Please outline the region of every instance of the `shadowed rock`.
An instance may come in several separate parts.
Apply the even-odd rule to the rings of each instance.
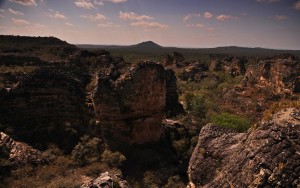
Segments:
[[[123,74],[119,76],[113,67],[108,69],[102,70],[99,76],[97,87],[93,97],[96,114],[100,121],[105,139],[112,145],[133,144],[140,144],[158,141],[163,130],[161,122],[163,118],[166,105],[166,76],[164,67],[162,65],[153,63],[141,63],[131,68]]]
[[[83,125],[88,119],[88,109],[85,105],[86,100],[85,87],[86,83],[89,79],[83,75],[61,67],[54,67],[50,68],[44,68],[37,70],[31,74],[27,75],[20,80],[17,86],[7,93],[2,93],[0,100],[0,121],[2,124],[6,124],[12,127],[14,131],[11,135],[13,137],[43,149],[46,144],[50,142],[55,143],[62,148],[70,151],[77,142],[79,137],[78,131],[84,127],[78,127]]]

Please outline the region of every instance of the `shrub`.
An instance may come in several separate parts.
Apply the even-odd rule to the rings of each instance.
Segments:
[[[75,146],[72,152],[72,158],[76,161],[78,165],[85,165],[90,164],[97,161],[100,161],[102,150],[103,152],[102,141],[98,138],[91,138],[87,136],[83,136],[81,139],[81,141],[79,144]]]
[[[269,109],[264,112],[263,117],[264,120],[269,120],[272,116],[274,114],[286,108],[300,108],[300,100],[296,99],[297,100],[290,100],[286,99],[284,100],[283,100],[276,102],[271,105]]]
[[[206,110],[205,105],[205,101],[203,96],[198,94],[188,93],[185,95],[186,105],[186,109],[190,112],[197,118],[205,118]]]
[[[251,125],[251,121],[249,119],[232,114],[228,113],[223,113],[221,114],[215,114],[211,116],[211,119],[212,123],[218,126],[226,128],[231,128],[236,130],[240,132],[243,132],[249,129]]]
[[[114,167],[118,167],[122,166],[122,165],[126,159],[126,157],[121,153],[117,151],[115,152],[113,152],[107,149],[105,149],[101,156],[101,161],[109,165],[110,166]]]
[[[161,187],[162,182],[160,174],[157,173],[152,171],[147,171],[144,173],[143,182],[144,187],[151,187],[156,188]]]
[[[173,176],[168,179],[168,183],[162,187],[167,188],[185,188],[186,186],[179,176],[177,175],[178,176]]]

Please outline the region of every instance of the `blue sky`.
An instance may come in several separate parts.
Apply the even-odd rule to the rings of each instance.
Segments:
[[[300,0],[0,0],[0,34],[42,36],[54,36],[73,44],[111,44],[128,45],[150,40],[164,46],[189,47],[197,47],[195,48],[227,46],[260,47],[278,49],[295,49],[300,50]]]

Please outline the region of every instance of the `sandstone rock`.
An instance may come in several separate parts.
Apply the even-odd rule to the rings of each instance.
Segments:
[[[193,81],[198,82],[202,80],[204,78],[208,76],[207,72],[208,70],[208,66],[203,63],[196,62],[196,63],[191,64],[187,67],[184,70],[180,76],[181,79],[185,81]]]
[[[299,60],[291,57],[290,58],[280,59],[276,57],[260,61],[258,64],[253,64],[249,66],[241,83],[235,86],[234,88],[224,91],[223,96],[224,103],[230,106],[237,113],[244,114],[242,115],[250,116],[254,119],[260,119],[263,111],[267,109],[273,102],[292,95],[295,93],[299,92],[299,81],[300,67]]]
[[[179,96],[177,90],[177,80],[174,71],[170,69],[167,69],[166,72],[166,116],[169,117],[173,117],[178,115],[184,113],[184,111],[183,107],[181,103],[179,103]]]
[[[245,73],[245,64],[247,61],[247,60],[243,58],[231,57],[226,57],[219,55],[221,56],[213,57],[210,65],[209,68],[210,71],[222,71],[234,77],[242,75],[246,74]]]
[[[20,80],[18,85],[0,98],[0,122],[10,126],[14,131],[10,136],[17,138],[25,142],[43,149],[46,144],[50,142],[55,143],[63,149],[71,151],[72,147],[78,142],[79,132],[85,127],[80,127],[88,122],[93,109],[89,109],[86,104],[86,99],[85,86],[89,79],[89,75],[84,75],[75,71],[70,71],[70,69],[61,67],[50,67],[48,68],[42,68],[32,73],[27,75]]]
[[[109,174],[107,171],[106,173],[102,173],[98,178],[90,180],[89,182],[85,183],[80,187],[83,188],[112,188],[116,187],[123,188],[131,188],[127,181],[123,180],[121,175],[115,174]]]
[[[96,114],[102,127],[103,135],[107,142],[112,145],[135,144],[141,144],[149,142],[155,142],[159,140],[163,129],[161,123],[164,115],[166,104],[166,76],[164,67],[162,65],[153,63],[141,63],[131,68],[118,78],[114,76],[114,72],[109,69],[102,70],[99,75],[98,84],[93,97]]]
[[[198,143],[190,160],[189,168],[188,172],[190,180],[190,187],[296,187],[300,185],[300,154],[299,156],[300,146],[299,138],[300,134],[300,109],[289,108],[278,113],[273,116],[272,120],[266,122],[262,121],[253,127],[246,133],[237,133],[234,131],[210,125],[205,126],[200,133]]]
[[[26,165],[32,165],[45,164],[47,163],[47,159],[43,157],[41,152],[32,148],[32,147],[27,145],[27,144],[21,142],[17,142],[10,138],[9,136],[2,132],[0,132],[0,152],[1,160],[6,160],[5,165],[6,165],[12,168],[17,168]]]

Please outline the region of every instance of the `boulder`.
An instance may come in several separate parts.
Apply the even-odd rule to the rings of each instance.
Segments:
[[[84,183],[81,187],[82,188],[112,188],[116,187],[123,188],[131,188],[131,187],[126,180],[123,180],[121,175],[117,174],[110,174],[107,172],[103,173],[97,178],[95,179],[92,179],[88,182]]]
[[[296,187],[300,185],[300,157],[299,153],[300,149],[300,109],[290,108],[281,111],[273,116],[271,120],[267,121],[262,121],[253,127],[245,133],[238,133],[233,130],[218,127],[210,124],[203,127],[200,133],[198,143],[190,160],[188,173],[190,181],[189,187]]]
[[[16,169],[22,167],[26,165],[32,165],[34,166],[40,164],[45,164],[49,161],[44,157],[43,156],[41,152],[24,143],[15,141],[9,137],[9,136],[2,132],[0,132],[0,169],[2,170],[3,168],[7,170],[10,169]]]

